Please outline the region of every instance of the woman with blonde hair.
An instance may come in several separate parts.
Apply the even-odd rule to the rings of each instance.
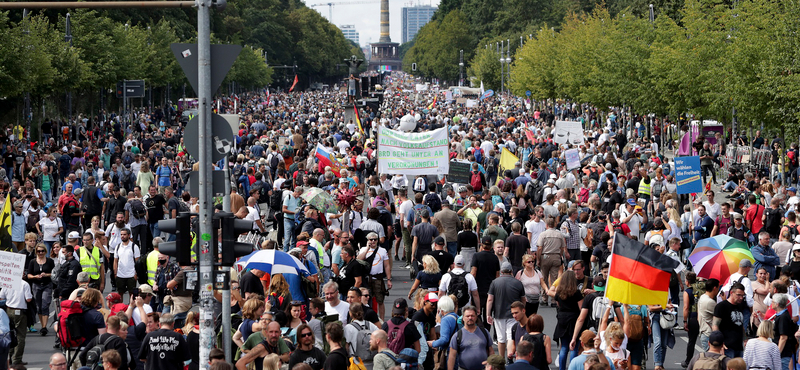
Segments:
[[[233,336],[233,342],[235,343],[241,348],[244,343],[254,331],[254,325],[259,322],[261,316],[266,309],[265,301],[261,299],[251,297],[243,304],[242,313],[243,320],[239,327]]]
[[[415,279],[415,281],[409,292],[408,297],[410,300],[417,288],[421,288],[425,292],[437,290],[440,279],[441,281],[442,274],[437,261],[432,255],[425,255],[422,259],[423,269],[419,271]]]
[[[525,254],[522,258],[523,269],[517,272],[516,279],[522,282],[525,292],[526,301],[525,308],[526,316],[538,313],[539,299],[541,293],[545,288],[544,280],[540,271],[535,269],[535,257],[531,254]]]
[[[273,353],[274,354],[269,354],[264,357],[263,364],[263,370],[279,370],[282,364],[280,359],[278,355]]]
[[[431,224],[435,227],[436,227],[439,234],[444,240],[445,238],[445,245],[447,245],[447,239],[445,235],[445,230],[442,223],[439,219],[432,217],[430,219]]]
[[[289,304],[292,300],[292,296],[289,289],[289,285],[282,274],[274,274],[271,278],[267,300],[276,311],[285,311]]]
[[[100,227],[100,223],[101,221],[100,216],[93,216],[91,219],[90,224],[91,222],[91,227],[85,231],[90,232],[96,239],[96,233],[103,230]]]
[[[155,181],[155,176],[151,170],[149,164],[146,160],[142,165],[136,180],[136,185],[139,186],[143,193],[147,191],[152,183]],[[131,189],[125,189],[128,190],[133,190]]]
[[[757,339],[752,339],[747,341],[744,350],[743,358],[749,369],[781,369],[781,355],[777,344],[772,342],[774,330],[774,323],[769,320],[764,320],[759,325],[757,331]]]

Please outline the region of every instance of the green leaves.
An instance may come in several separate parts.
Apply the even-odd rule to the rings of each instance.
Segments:
[[[464,61],[470,60],[473,51],[475,40],[467,31],[469,27],[466,17],[460,10],[454,10],[446,15],[441,22],[433,20],[422,27],[415,38],[414,44],[406,53],[403,59],[403,69],[411,72],[411,64],[417,62],[418,74],[428,77],[433,77],[454,82],[459,79],[459,66],[460,50],[464,50]]]

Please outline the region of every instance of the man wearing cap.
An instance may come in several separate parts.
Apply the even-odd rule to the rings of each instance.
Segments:
[[[733,224],[729,226],[727,231],[727,235],[731,237],[742,241],[747,242],[750,236],[750,231],[744,223],[742,214],[737,213],[733,213]]]
[[[423,300],[423,307],[415,312],[411,319],[415,324],[418,323],[422,324],[422,330],[424,337],[419,338],[422,340],[430,340],[434,338],[436,326],[437,307],[439,299],[438,295],[433,292],[425,293]],[[434,361],[434,355],[432,349],[429,348],[424,359],[420,357],[420,361],[424,368],[432,368]]]
[[[420,350],[420,340],[422,337],[412,321],[407,319],[408,311],[408,304],[405,298],[397,298],[392,305],[392,316],[390,319],[383,323],[381,329],[390,334],[397,330],[401,331],[404,338],[404,343],[403,348],[411,348],[419,352]]]
[[[80,231],[80,219],[85,214],[81,210],[81,206],[79,199],[83,193],[83,189],[77,188],[72,192],[74,196],[66,199],[62,209],[63,223],[67,232],[76,231]]]
[[[377,301],[378,305],[378,314],[380,318],[384,317],[384,301],[387,288],[391,290],[392,286],[391,265],[388,253],[384,248],[379,246],[378,241],[379,234],[371,231],[367,236],[367,246],[360,248],[356,259],[366,261],[369,269],[364,276],[367,281],[362,285],[368,287]],[[377,209],[373,208],[371,210],[377,212]],[[381,232],[382,228],[378,225]]]
[[[468,273],[463,269],[465,264],[464,257],[460,254],[455,256],[454,261],[454,266],[453,270],[443,275],[439,283],[438,294],[440,298],[446,294],[453,294],[458,297],[460,294],[464,294],[463,299],[459,299],[458,305],[459,309],[468,304],[478,306],[480,302],[480,298],[478,292],[478,287],[474,275]],[[461,276],[464,276],[468,292],[459,292],[452,288],[451,287],[453,280]],[[477,308],[480,312],[480,307]]]
[[[506,355],[506,347],[507,339],[511,337],[511,329],[515,323],[510,311],[512,303],[516,301],[526,303],[525,291],[521,282],[512,276],[513,268],[510,262],[505,262],[501,265],[500,272],[500,276],[491,282],[487,295],[486,309],[487,315],[487,324],[494,325],[497,336],[498,346],[498,350],[501,355]]]
[[[451,269],[453,265],[454,257],[448,252],[444,250],[445,246],[445,239],[440,235],[435,238],[433,246],[434,248],[431,252],[427,253],[436,259],[440,269],[441,273],[444,274]]]
[[[727,357],[724,352],[725,335],[719,331],[712,331],[708,337],[708,344],[709,348],[708,351],[697,353],[689,362],[687,370],[695,370],[695,365],[702,357],[705,364],[708,360],[706,358],[720,361],[720,369],[723,370],[727,369],[727,364],[731,357]]]
[[[621,222],[628,225],[630,229],[630,235],[632,239],[639,239],[640,237],[641,226],[647,222],[647,216],[640,207],[638,207],[634,198],[628,198],[625,205],[625,209],[620,212]],[[708,233],[711,233],[711,228],[709,228]]]

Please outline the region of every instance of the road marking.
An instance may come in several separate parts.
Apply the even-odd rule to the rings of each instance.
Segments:
[[[697,343],[695,346],[696,351],[700,352],[701,353],[705,352]],[[680,336],[679,338],[681,339],[688,344],[688,337]],[[675,364],[679,364],[681,363],[677,363]],[[699,336],[698,337],[699,339]]]

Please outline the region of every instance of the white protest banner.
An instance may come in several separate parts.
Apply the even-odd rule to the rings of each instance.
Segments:
[[[568,121],[556,121],[556,125],[554,133],[554,141],[558,144],[563,144],[582,145],[584,142],[584,137],[582,125],[580,122]]]
[[[466,106],[467,108],[476,107],[478,104],[478,100],[476,99],[467,99],[466,102]]]
[[[449,141],[446,128],[418,133],[408,133],[389,129],[379,125],[378,130],[378,172],[389,174],[420,175],[446,175],[449,171]]]
[[[428,89],[428,85],[426,84],[416,84],[415,86],[415,90],[418,91],[427,91]]]
[[[10,252],[0,251],[0,288],[20,291],[22,287],[21,284],[23,271],[25,267],[25,254],[14,253]]]
[[[567,169],[570,170],[580,168],[580,159],[578,149],[571,149],[564,152],[566,159]]]

